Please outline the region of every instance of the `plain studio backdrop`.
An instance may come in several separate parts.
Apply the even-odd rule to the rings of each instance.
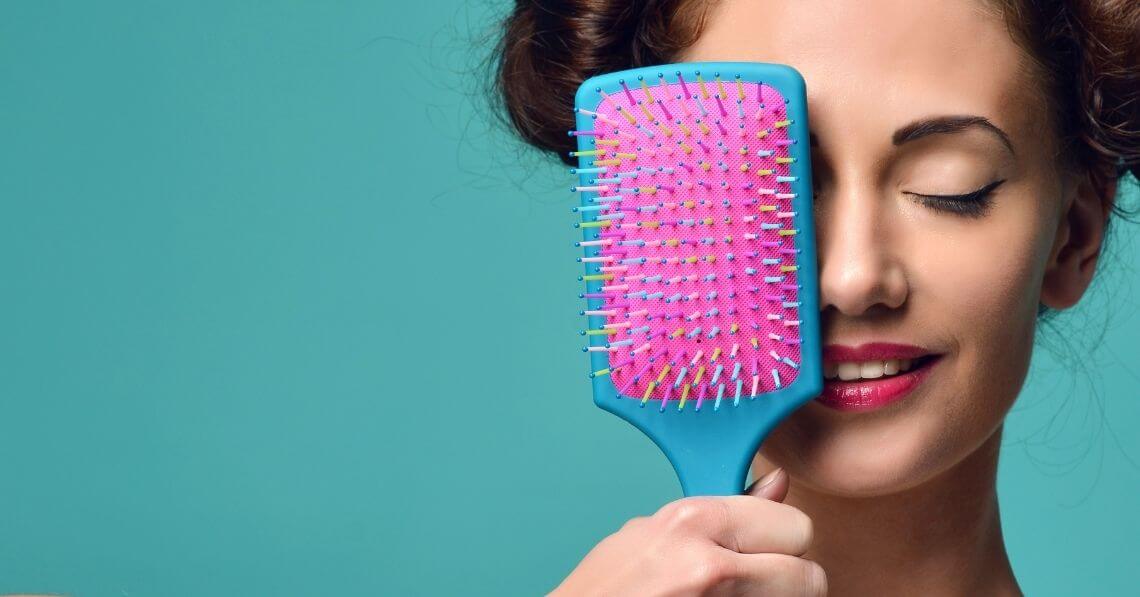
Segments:
[[[492,124],[477,95],[490,24],[508,4],[482,1],[76,2],[4,0],[0,13],[0,592],[53,592],[87,596],[187,595],[536,594],[553,587],[594,543],[626,520],[680,496],[666,460],[643,435],[593,406],[580,344],[570,176],[554,161],[526,151]],[[1008,548],[1023,588],[1031,595],[1134,593],[1133,567],[1140,544],[1140,391],[1137,226],[1120,225],[1093,296],[1044,335],[1055,351],[1038,350],[1028,384],[1008,422],[998,485]]]

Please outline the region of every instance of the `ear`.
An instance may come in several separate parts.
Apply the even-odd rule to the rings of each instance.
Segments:
[[[1048,307],[1057,310],[1069,308],[1076,304],[1091,283],[1101,251],[1108,219],[1116,192],[1117,180],[1113,177],[1106,177],[1098,184],[1095,176],[1084,175],[1078,177],[1077,182],[1066,184],[1063,200],[1067,207],[1063,208],[1042,283],[1041,302]]]

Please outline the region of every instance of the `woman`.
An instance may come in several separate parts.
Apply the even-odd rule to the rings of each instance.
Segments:
[[[1140,4],[1132,0],[935,0],[837,1],[711,0],[520,1],[507,22],[499,53],[499,87],[513,125],[528,143],[566,155],[574,89],[587,76],[642,65],[679,61],[758,61],[791,64],[807,81],[813,144],[826,382],[837,390],[865,387],[897,370],[899,359],[922,355],[914,365],[930,368],[922,383],[900,400],[886,404],[816,400],[805,405],[774,431],[755,458],[754,470],[768,472],[743,497],[682,499],[628,523],[596,546],[553,594],[976,595],[1016,595],[1021,593],[1004,549],[995,486],[1002,424],[1026,377],[1038,317],[1076,304],[1091,282],[1121,175],[1140,170]],[[873,342],[908,346],[915,355],[897,347],[874,350]]]

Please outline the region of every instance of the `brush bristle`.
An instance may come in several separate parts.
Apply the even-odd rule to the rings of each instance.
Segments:
[[[657,74],[657,80],[620,81],[621,89],[611,94],[597,88],[600,103],[592,110],[577,109],[592,119],[593,127],[569,132],[578,137],[581,168],[571,170],[585,183],[572,189],[582,194],[580,227],[587,229],[585,254],[588,309],[582,313],[598,324],[582,332],[592,340],[585,351],[608,353],[608,366],[590,375],[609,375],[620,396],[683,409],[689,404],[698,409],[711,399],[715,410],[725,402],[738,404],[789,385],[797,375],[800,357],[799,312],[794,194],[790,185],[800,173],[789,149],[798,141],[787,134],[796,114],[788,114],[784,96],[771,86],[730,73],[695,73],[691,79],[679,73]]]

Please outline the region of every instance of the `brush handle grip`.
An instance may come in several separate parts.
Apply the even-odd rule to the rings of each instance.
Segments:
[[[738,495],[743,493],[750,464],[762,441],[786,414],[786,408],[780,408],[771,402],[759,402],[741,406],[742,410],[723,412],[713,412],[707,407],[701,412],[693,412],[685,421],[680,417],[662,417],[647,422],[643,429],[663,451],[674,468],[686,496],[717,496]]]
[[[704,453],[700,454],[674,452],[669,458],[680,481],[685,496],[722,496],[739,495],[744,493],[747,473],[754,451],[744,446],[739,446],[730,452],[726,449],[723,453],[715,454]]]

